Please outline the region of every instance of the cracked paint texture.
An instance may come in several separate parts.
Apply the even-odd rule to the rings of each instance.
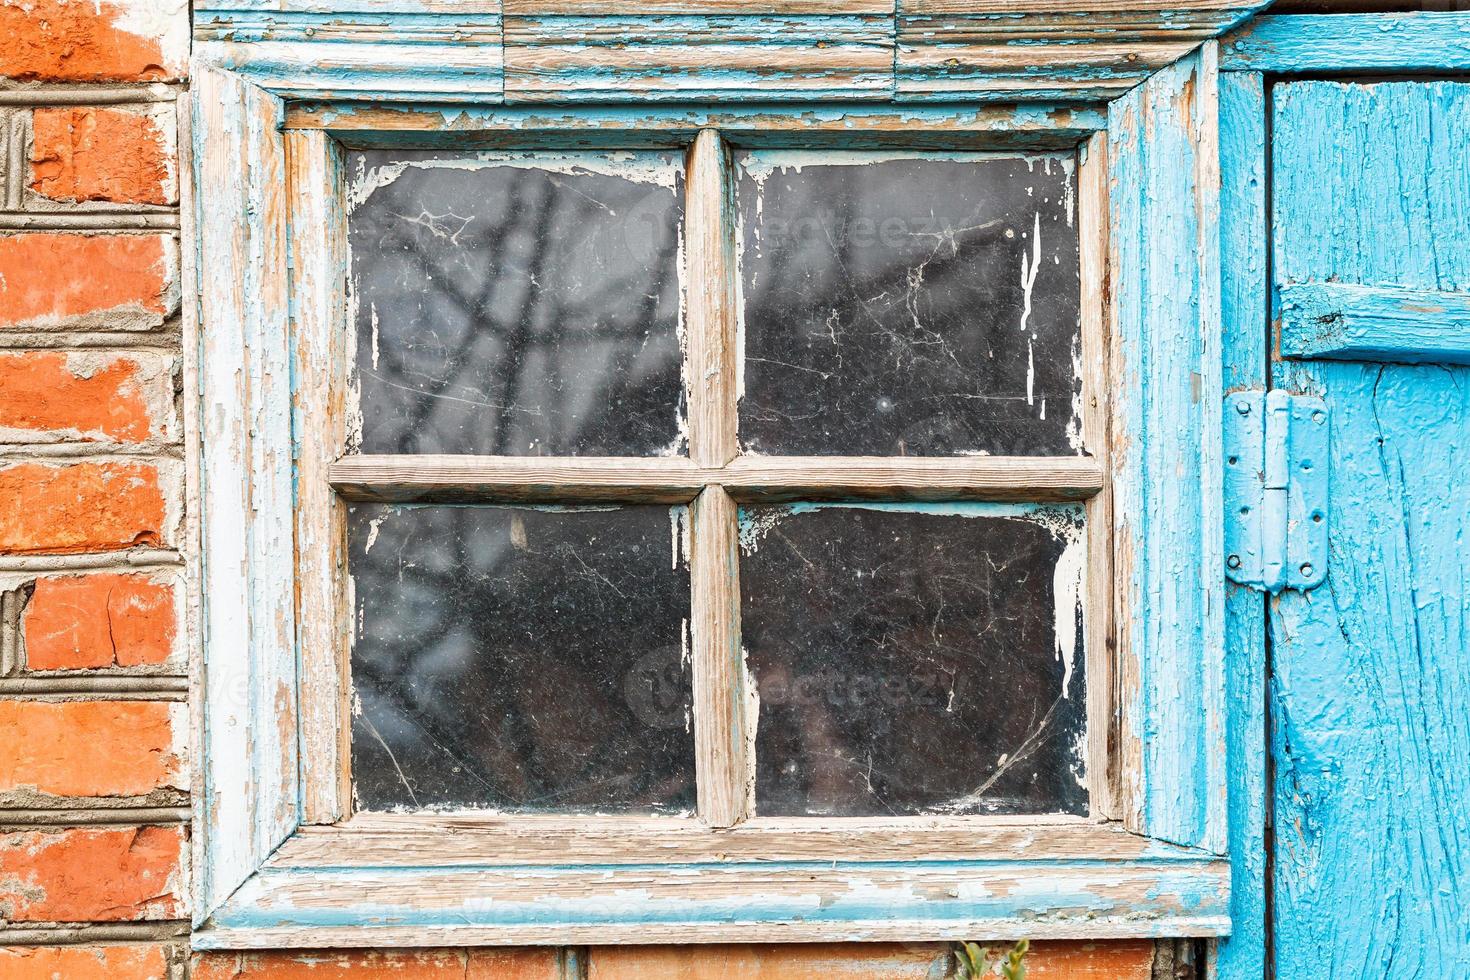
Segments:
[[[1470,974],[1470,715],[1470,367],[1395,363],[1391,352],[1362,352],[1349,362],[1281,361],[1273,384],[1322,395],[1331,409],[1330,562],[1326,584],[1308,593],[1285,593],[1270,605],[1274,668],[1270,696],[1275,777],[1275,943],[1278,975],[1298,978],[1450,977]],[[1460,294],[1470,292],[1470,135],[1463,123],[1470,110],[1470,85],[1448,82],[1357,84],[1298,82],[1274,88],[1275,285],[1328,281]]]

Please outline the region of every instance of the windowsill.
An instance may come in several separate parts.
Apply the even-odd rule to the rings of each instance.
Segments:
[[[316,947],[660,942],[1004,939],[1218,936],[1229,934],[1229,869],[1225,859],[1127,833],[1115,825],[1070,818],[920,818],[889,820],[756,820],[726,831],[676,819],[534,818],[465,814],[430,816],[362,815],[341,826],[302,828],[194,934],[196,948]]]

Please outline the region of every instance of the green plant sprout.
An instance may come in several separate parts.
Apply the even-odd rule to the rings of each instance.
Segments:
[[[957,976],[962,980],[972,980],[993,974],[994,969],[998,961],[1000,975],[1005,980],[1025,980],[1026,974],[1025,958],[1029,951],[1029,939],[1020,939],[1009,951],[1002,954],[999,961],[995,960],[990,949],[969,941],[961,944],[954,954],[958,967]]]

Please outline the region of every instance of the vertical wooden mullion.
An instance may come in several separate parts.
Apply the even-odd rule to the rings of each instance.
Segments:
[[[689,450],[692,461],[701,466],[722,467],[737,454],[735,368],[734,239],[729,156],[717,131],[701,130],[689,152],[687,172],[686,226],[687,282],[686,363],[689,410]]]
[[[691,564],[694,722],[699,815],[708,825],[722,827],[736,824],[751,813],[753,767],[748,742],[745,672],[740,642],[737,505],[722,486],[708,486],[693,504]],[[706,129],[698,134],[688,156],[686,217],[687,267],[686,373],[689,410],[689,450],[692,461],[701,466],[722,467],[737,455],[735,370],[734,249],[729,156],[717,131]]]
[[[709,826],[728,827],[746,818],[752,812],[753,754],[748,740],[754,724],[747,710],[747,685],[741,644],[737,504],[722,487],[712,486],[703,491],[693,505],[691,571],[693,591],[693,685],[698,804],[699,815]]]

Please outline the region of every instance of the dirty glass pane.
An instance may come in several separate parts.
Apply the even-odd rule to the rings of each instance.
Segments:
[[[682,452],[679,252],[682,220],[682,161],[676,153],[457,154],[416,151],[367,151],[349,156],[349,234],[362,418],[361,450],[368,453],[452,453],[512,455],[655,455]]]
[[[352,772],[359,809],[487,808],[539,812],[684,812],[694,806],[694,767],[686,628],[690,609],[686,509],[651,506],[561,509],[484,506],[404,506],[361,504],[349,508],[350,566],[354,598]]]
[[[739,428],[745,451],[773,455],[1072,455],[1080,452],[1078,357],[1080,286],[1074,155],[915,154],[761,151],[740,156],[737,181],[742,315],[744,338]]]
[[[975,504],[929,506],[881,505],[758,507],[741,514],[742,641],[758,693],[756,809],[760,815],[1086,814],[1088,797],[1084,782],[1085,695],[1081,597],[1084,551],[1081,508]]]

